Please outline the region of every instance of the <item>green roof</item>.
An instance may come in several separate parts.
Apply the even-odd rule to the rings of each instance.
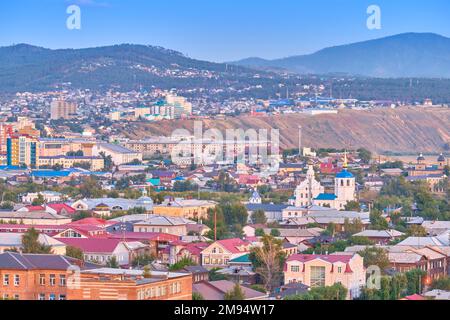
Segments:
[[[251,263],[249,256],[249,254],[245,254],[245,255],[240,256],[229,261],[229,263]]]

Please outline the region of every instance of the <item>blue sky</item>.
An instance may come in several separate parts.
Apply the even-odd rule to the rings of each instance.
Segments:
[[[254,56],[273,58],[309,53],[330,46],[377,38],[404,32],[434,32],[450,37],[450,1],[446,0],[11,0],[0,0],[0,47],[18,43],[27,43],[52,48],[77,48],[124,43],[133,43],[157,45],[180,51],[191,57],[214,61],[227,61]],[[72,4],[78,4],[81,9],[82,30],[70,30],[66,29],[67,7]],[[366,28],[367,7],[373,4],[380,6],[382,29],[370,30]]]

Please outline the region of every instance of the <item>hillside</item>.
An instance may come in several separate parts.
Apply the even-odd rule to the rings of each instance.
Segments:
[[[154,86],[164,89],[175,87],[181,88],[188,87],[228,86],[232,83],[238,86],[241,79],[245,82],[259,72],[243,67],[228,67],[224,64],[202,61],[189,58],[178,52],[160,47],[128,44],[84,49],[66,49],[54,50],[22,44],[6,47],[0,47],[0,92],[33,91],[48,90],[68,82],[74,88],[107,89],[113,87],[117,89],[128,90],[138,89],[140,85],[148,88]]]
[[[347,110],[340,111],[337,115],[330,114],[326,115],[312,116],[297,114],[266,117],[252,117],[248,115],[217,120],[208,119],[203,121],[204,130],[215,127],[223,132],[228,128],[260,128],[265,129],[276,128],[280,130],[281,148],[293,148],[298,147],[298,126],[302,125],[304,146],[330,148],[339,148],[343,147],[352,148],[365,147],[378,153],[391,152],[439,152],[446,151],[445,145],[450,143],[450,109],[421,109],[407,107],[394,110],[390,109],[365,111]],[[159,123],[143,123],[127,126],[123,133],[133,139],[140,139],[154,135],[170,135],[173,130],[184,127],[193,133],[193,120],[181,120],[174,122],[167,121]]]
[[[234,63],[238,65],[267,68],[271,67],[278,68],[283,68],[289,71],[304,74],[311,73],[315,74],[342,73],[375,77],[426,77],[430,78],[437,77],[450,77],[450,39],[436,34],[428,33],[406,33],[373,40],[326,48],[310,55],[302,55],[272,60],[266,60],[258,58],[248,58]]]

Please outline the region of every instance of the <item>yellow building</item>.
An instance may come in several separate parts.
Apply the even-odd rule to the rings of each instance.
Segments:
[[[46,166],[51,167],[56,165],[60,165],[64,168],[73,168],[74,164],[81,163],[90,165],[90,170],[95,171],[102,170],[104,167],[104,159],[101,157],[79,156],[51,156],[47,157],[39,157],[39,167]]]
[[[212,201],[197,200],[193,199],[188,200],[182,199],[172,199],[174,200],[169,200],[159,205],[155,205],[153,209],[155,215],[169,216],[178,217],[182,217],[188,219],[200,220],[201,219],[208,219],[208,210],[216,207],[216,203]]]
[[[36,138],[26,135],[13,135],[7,139],[7,166],[16,166],[25,165],[32,168],[37,167],[39,162],[38,144],[38,140]]]

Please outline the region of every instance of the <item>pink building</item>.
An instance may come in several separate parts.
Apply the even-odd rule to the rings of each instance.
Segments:
[[[301,283],[311,287],[329,286],[340,283],[348,289],[348,298],[352,299],[359,296],[361,287],[365,286],[366,276],[362,257],[357,254],[342,254],[321,255],[295,254],[289,257],[286,262],[284,268],[284,276],[285,284],[294,283]]]

